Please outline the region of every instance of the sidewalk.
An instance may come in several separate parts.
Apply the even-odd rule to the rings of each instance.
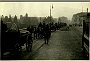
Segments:
[[[23,47],[22,54],[20,59],[23,60],[24,59],[25,60],[29,58],[27,57],[30,57],[35,54],[36,51],[44,45],[44,39],[35,39],[37,40],[33,40],[32,52],[31,50],[31,52],[27,52],[25,48],[27,46],[24,45]],[[55,32],[52,32],[51,35],[52,36]]]

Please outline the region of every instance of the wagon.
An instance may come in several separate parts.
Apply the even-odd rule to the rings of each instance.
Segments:
[[[21,55],[21,51],[22,51],[22,49],[21,46],[23,46],[24,44],[26,44],[26,49],[27,49],[27,51],[30,51],[32,47],[32,38],[30,32],[25,29],[19,29],[15,23],[8,22],[6,24],[8,28],[8,30],[4,32],[5,35],[4,35],[4,39],[2,39],[2,41],[1,41],[2,43],[1,43],[2,48],[1,49],[2,50],[2,58],[1,59],[11,59],[11,58],[13,59],[12,57]],[[9,58],[6,57],[10,56]],[[11,56],[13,56],[11,57]]]

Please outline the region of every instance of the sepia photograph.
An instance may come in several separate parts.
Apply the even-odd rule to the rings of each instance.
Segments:
[[[0,34],[1,32],[1,60],[89,60],[89,33],[90,15],[90,2],[0,2],[0,18],[1,26],[0,24],[1,29]]]

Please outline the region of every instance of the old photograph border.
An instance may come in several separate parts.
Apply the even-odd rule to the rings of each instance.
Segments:
[[[0,0],[0,2],[90,2],[90,0]],[[51,61],[57,61],[57,60],[51,60]],[[0,29],[0,33],[1,33],[1,29]],[[0,44],[0,48],[1,48],[1,44]],[[64,61],[64,60],[60,60],[60,61]],[[0,40],[0,43],[1,43],[1,40]],[[0,56],[0,59],[1,59],[1,56]],[[22,61],[22,60],[19,60],[19,61]],[[38,60],[35,60],[35,61],[38,61]],[[40,61],[43,61],[43,60],[40,60]],[[48,61],[48,60],[45,60],[45,61]],[[2,61],[2,60],[0,60],[0,61]],[[17,59],[16,61],[18,61]],[[77,61],[79,61],[78,59]],[[1,25],[1,22],[0,25]],[[89,28],[90,29],[90,27]],[[0,35],[1,36],[1,34]],[[1,37],[0,38],[1,39]],[[1,28],[1,27],[0,27]],[[1,50],[0,50],[1,51]],[[1,52],[0,52],[1,53]],[[13,60],[12,60],[13,61]],[[26,60],[25,61],[26,61]],[[34,60],[33,60],[34,61]],[[68,60],[69,61],[69,60]],[[71,60],[70,61],[71,61]]]

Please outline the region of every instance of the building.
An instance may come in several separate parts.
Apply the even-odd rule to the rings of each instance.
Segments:
[[[58,20],[59,23],[66,23],[68,26],[69,22],[68,18],[63,16],[64,17],[59,17]]]
[[[72,24],[77,25],[78,25],[82,26],[83,24],[83,20],[87,20],[87,12],[79,12],[81,13],[77,13],[73,15],[72,20]],[[90,12],[88,12],[88,14],[89,16]]]
[[[46,17],[38,17],[40,18],[40,22],[43,23],[44,22]]]
[[[8,22],[12,22],[13,20],[13,19],[10,14],[8,19],[8,16],[5,16],[5,18],[2,14],[1,18],[4,23]]]
[[[40,22],[43,23],[43,22],[47,23],[54,22],[53,18],[51,16],[51,19],[48,15],[48,17],[28,17],[28,16],[27,12],[25,16],[20,15],[20,23],[22,24],[26,24],[26,26],[30,26],[28,25],[33,26],[37,26]],[[55,18],[55,20],[56,20],[56,19]]]
[[[25,25],[26,27],[31,26],[33,26],[36,25],[34,26],[38,25],[39,21],[39,18],[37,17],[28,17],[28,16],[27,12],[25,16],[20,15],[20,23]]]
[[[58,23],[58,19],[57,18],[53,18],[54,22],[54,23]]]
[[[52,16],[51,17],[47,16],[49,17],[45,17],[43,21],[43,22],[47,23],[45,24],[52,23],[53,22],[54,24],[54,20]]]
[[[39,22],[40,21],[36,18],[38,17],[28,17],[29,23],[29,25],[33,26],[31,25],[36,26],[37,26]]]

